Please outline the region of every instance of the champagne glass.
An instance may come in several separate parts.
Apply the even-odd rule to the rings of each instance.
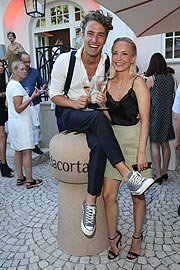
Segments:
[[[104,76],[97,76],[96,79],[96,86],[99,91],[99,92],[104,93],[105,91],[108,80],[108,78],[107,74],[104,74]],[[105,106],[105,103],[103,103],[101,107],[97,108],[101,110],[105,110],[109,109]]]
[[[93,81],[92,80],[90,81],[89,82],[88,78],[84,78],[82,81],[84,90],[87,96],[91,96],[91,93],[93,89],[94,85]],[[89,108],[87,104],[87,107],[84,109],[82,110],[87,111],[91,111],[94,109]]]

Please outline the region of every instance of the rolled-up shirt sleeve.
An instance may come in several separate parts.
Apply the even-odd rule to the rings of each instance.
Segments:
[[[64,85],[65,83],[69,60],[67,61],[67,57],[64,57],[64,56],[62,53],[57,59],[54,64],[53,67],[51,75],[51,81],[49,93],[49,97],[52,98],[55,96],[59,95],[63,95]]]

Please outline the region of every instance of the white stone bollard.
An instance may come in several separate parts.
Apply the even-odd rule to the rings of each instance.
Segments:
[[[59,180],[59,196],[58,231],[58,245],[66,252],[76,256],[80,256],[95,255],[102,252],[108,248],[108,242],[107,225],[104,204],[101,194],[97,199],[97,213],[96,220],[97,222],[95,234],[91,237],[85,236],[81,230],[81,226],[80,225],[82,217],[82,204],[87,195],[87,178],[89,154],[89,149],[86,140],[86,135],[81,133],[70,133],[66,134],[60,133],[52,138],[49,145],[51,166],[53,176]]]

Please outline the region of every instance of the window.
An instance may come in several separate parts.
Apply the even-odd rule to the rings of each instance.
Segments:
[[[62,6],[58,6],[51,8],[51,25],[63,24],[64,23],[69,23],[69,5],[60,5]]]
[[[37,28],[41,27],[45,27],[46,25],[46,18],[44,17],[45,18],[41,18],[37,20],[36,26]]]
[[[80,8],[76,7],[74,7],[75,21],[81,21],[82,19],[85,15],[85,14]]]
[[[180,58],[180,31],[178,32],[176,32],[166,33],[165,42],[165,58],[168,59],[175,59]]]
[[[65,4],[61,4],[51,5],[46,8],[46,16],[42,18],[37,18],[35,22],[35,27],[37,30],[37,32],[44,31],[50,31],[51,27],[54,31],[55,28],[59,29],[60,24],[62,28],[67,28],[68,26],[73,24],[73,28],[75,25],[75,27],[80,26],[80,24],[82,20],[85,15],[85,13],[80,7],[69,4],[63,3]]]

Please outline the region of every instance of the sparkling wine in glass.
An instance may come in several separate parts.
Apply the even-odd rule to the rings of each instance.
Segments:
[[[103,76],[97,76],[96,81],[96,86],[99,91],[99,92],[104,93],[105,91],[108,80],[108,78],[106,74]],[[101,107],[97,108],[102,110],[106,110],[108,109],[105,105],[105,103],[103,103]]]
[[[84,78],[83,81],[83,87],[85,92],[87,96],[91,96],[91,93],[93,89],[94,85],[93,86],[93,81],[92,80],[90,81],[86,78]],[[87,111],[91,111],[94,109],[89,108],[87,104],[87,107],[84,109],[82,110]]]

